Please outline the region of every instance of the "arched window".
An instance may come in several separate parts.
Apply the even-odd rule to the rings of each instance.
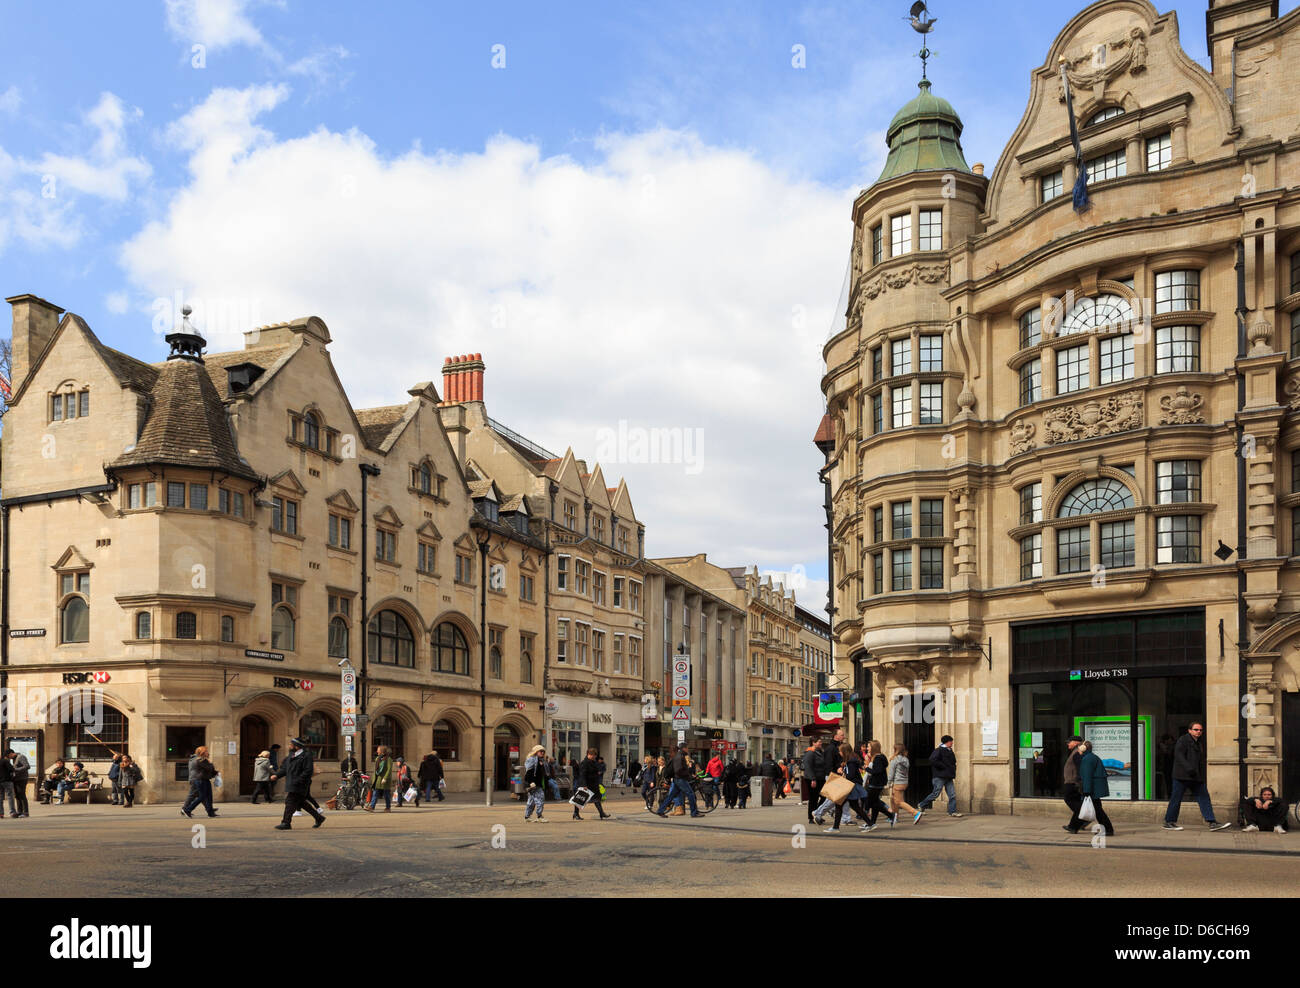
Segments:
[[[402,616],[391,610],[382,610],[371,619],[368,631],[368,649],[370,661],[409,667],[414,667],[414,638],[408,624]]]
[[[403,747],[404,737],[401,724],[392,718],[385,715],[381,715],[375,719],[372,725],[373,743],[376,748],[381,745],[388,746],[391,758],[404,757]]]
[[[197,620],[194,612],[183,611],[176,614],[176,638],[181,639],[197,639]]]
[[[58,715],[63,724],[64,749],[63,758],[70,759],[111,761],[114,755],[129,753],[128,741],[129,721],[123,713],[105,703],[100,706],[101,717],[92,720],[84,715],[91,699],[87,696],[79,697],[75,693],[66,695],[51,703],[50,713]]]
[[[531,684],[533,680],[533,664],[531,655],[526,649],[520,653],[520,683]]]
[[[316,758],[338,759],[338,741],[339,729],[333,718],[326,713],[317,711],[308,714],[301,718],[299,728],[299,736]]]
[[[287,607],[282,605],[276,607],[273,612],[271,638],[271,644],[273,649],[295,650],[295,621],[292,611]]]
[[[330,657],[339,658],[347,658],[349,654],[349,629],[346,620],[341,617],[336,617],[330,620],[328,642],[328,653]]]
[[[1094,299],[1088,298],[1079,299],[1063,317],[1060,331],[1061,335],[1092,332],[1105,329],[1116,330],[1131,326],[1134,318],[1132,308],[1128,300],[1116,294],[1103,294]]]
[[[147,639],[151,637],[151,612],[143,611],[137,613],[135,621],[135,637],[138,639]]]
[[[458,732],[453,724],[445,720],[440,720],[435,723],[433,730],[433,748],[444,761],[459,761],[459,737]]]
[[[469,652],[465,637],[459,629],[450,622],[444,622],[435,629],[433,640],[435,652],[435,671],[454,673],[465,675],[469,675]]]
[[[68,597],[63,605],[62,612],[62,643],[68,643],[89,642],[89,606],[85,599],[79,596]]]
[[[431,493],[432,487],[432,472],[428,463],[425,463],[420,465],[418,477],[419,481],[418,488],[423,493]]]
[[[320,425],[319,420],[314,413],[308,412],[303,419],[303,441],[306,446],[313,449],[320,449]]]
[[[1058,512],[1058,517],[1071,517],[1129,508],[1134,506],[1133,496],[1128,487],[1119,481],[1112,478],[1103,478],[1083,482],[1070,491],[1064,499]]]
[[[1125,111],[1123,107],[1119,106],[1110,106],[1102,109],[1093,114],[1083,126],[1089,126],[1124,115]]]
[[[234,616],[227,615],[223,615],[221,619],[221,641],[224,643],[233,643],[235,634]]]

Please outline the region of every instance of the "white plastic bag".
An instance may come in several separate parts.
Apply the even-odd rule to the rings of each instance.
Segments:
[[[406,790],[404,794],[405,801],[408,803],[413,803],[418,796],[418,790],[413,786],[412,786]]]
[[[1088,822],[1096,822],[1096,813],[1092,797],[1090,796],[1085,796],[1078,814],[1079,821]]]
[[[221,788],[222,784],[222,778],[219,772],[213,777],[212,782],[213,786],[217,788]]]

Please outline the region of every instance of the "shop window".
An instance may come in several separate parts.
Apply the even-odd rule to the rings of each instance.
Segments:
[[[311,751],[316,759],[335,760],[339,758],[338,738],[339,730],[337,724],[330,715],[320,711],[307,714],[300,720],[298,736],[306,743],[306,748]]]
[[[560,720],[552,720],[551,725],[551,750],[560,769],[571,771],[583,758],[582,738],[582,725],[580,721]]]
[[[455,726],[447,720],[439,720],[434,724],[432,738],[433,750],[437,752],[440,758],[445,761],[459,761],[459,735]]]

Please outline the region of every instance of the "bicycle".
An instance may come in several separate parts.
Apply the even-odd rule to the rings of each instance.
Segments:
[[[343,779],[335,795],[336,804],[340,809],[349,810],[365,804],[369,797],[369,786],[370,776],[354,771]]]

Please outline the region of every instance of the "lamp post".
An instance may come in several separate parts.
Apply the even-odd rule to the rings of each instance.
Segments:
[[[486,529],[481,529],[476,536],[481,560],[480,597],[480,792],[486,792],[486,651],[487,634],[486,617],[487,559],[490,546],[491,533]]]
[[[367,529],[368,508],[367,483],[369,478],[379,476],[381,472],[379,467],[364,462],[359,464],[361,476],[361,587],[360,591],[361,607],[361,665],[358,677],[359,709],[362,716],[366,715],[368,692],[367,670],[368,652],[368,552]],[[366,766],[367,731],[363,728],[360,732],[360,751],[359,768],[364,773]]]

